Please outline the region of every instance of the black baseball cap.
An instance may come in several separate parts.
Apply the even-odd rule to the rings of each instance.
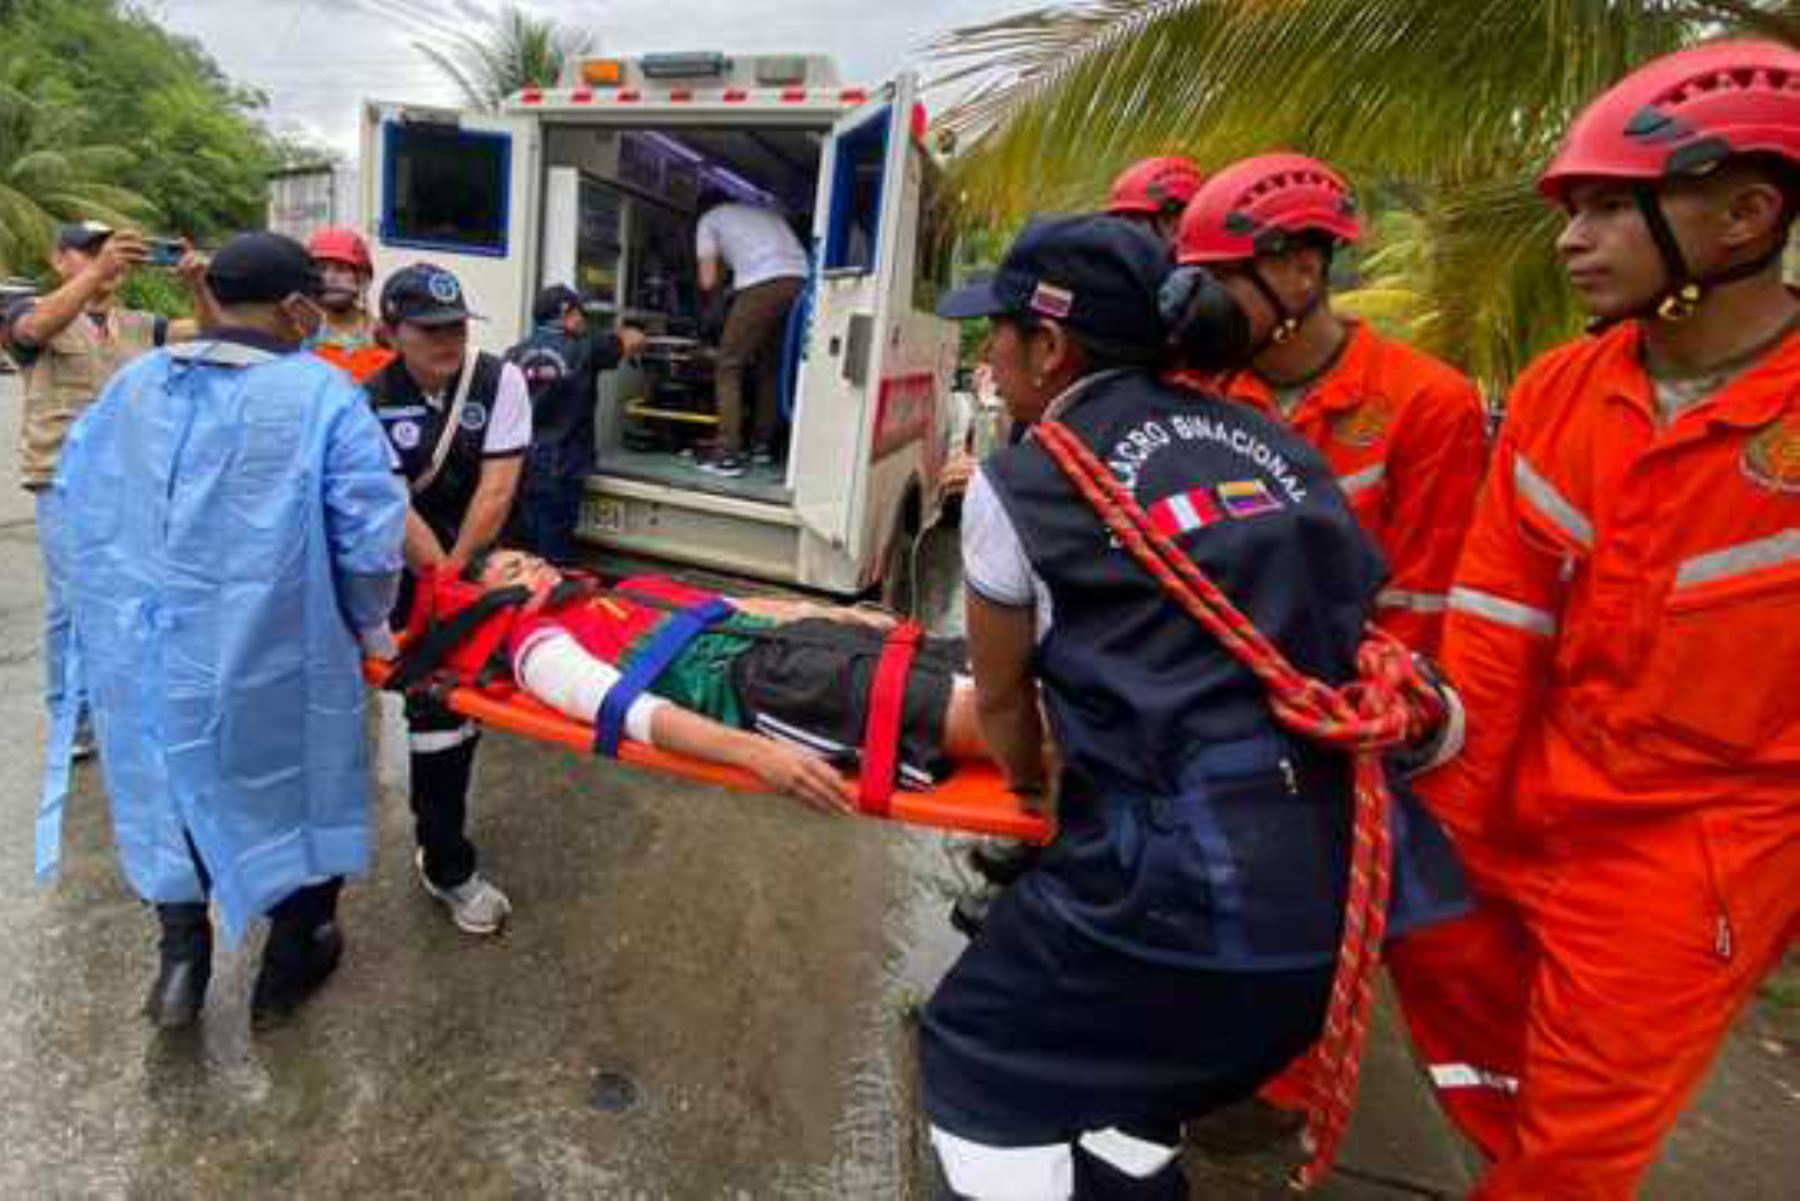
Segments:
[[[96,220],[64,224],[59,227],[56,244],[57,249],[87,251],[95,249],[112,236],[115,230],[110,226]]]
[[[543,288],[536,296],[533,307],[533,321],[542,324],[559,319],[571,309],[581,307],[585,301],[582,295],[568,285],[556,284]]]
[[[461,284],[452,272],[435,264],[419,263],[402,269],[388,278],[381,291],[380,310],[382,320],[391,326],[406,322],[427,326],[460,323],[479,316],[469,310]]]
[[[271,231],[238,235],[227,242],[212,258],[206,272],[206,283],[215,298],[222,304],[268,303],[280,301],[295,293],[315,298],[322,292],[322,279],[311,257],[299,242]]]
[[[993,275],[940,298],[937,315],[955,320],[1016,316],[1045,318],[1118,347],[1152,349],[1162,346],[1167,336],[1158,305],[1159,291],[1172,266],[1167,246],[1151,232],[1114,216],[1094,215],[1037,218],[1016,238]]]

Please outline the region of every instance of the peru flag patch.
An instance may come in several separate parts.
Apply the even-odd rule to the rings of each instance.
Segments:
[[[1149,506],[1147,513],[1156,529],[1166,536],[1172,537],[1184,532],[1205,527],[1219,520],[1223,514],[1211,492],[1205,489],[1197,489],[1168,497]]]

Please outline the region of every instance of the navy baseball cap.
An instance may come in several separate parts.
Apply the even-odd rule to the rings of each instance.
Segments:
[[[56,244],[57,249],[87,251],[95,249],[112,236],[115,230],[110,226],[96,220],[64,224],[59,227]]]
[[[581,307],[584,302],[583,297],[571,287],[561,284],[546,286],[537,294],[533,307],[533,320],[541,324],[557,320],[571,309]]]
[[[295,293],[316,298],[322,290],[322,280],[313,260],[302,245],[293,239],[271,232],[256,232],[238,235],[229,241],[212,257],[206,272],[207,287],[219,302],[225,304],[276,303]]]
[[[391,326],[406,322],[427,326],[459,323],[479,317],[468,308],[462,287],[455,275],[446,269],[430,263],[419,263],[402,269],[388,278],[381,291],[380,310],[382,320]]]
[[[992,277],[943,296],[937,306],[938,316],[958,320],[1010,316],[1046,318],[1119,347],[1160,348],[1167,337],[1158,302],[1159,292],[1173,265],[1166,245],[1146,229],[1115,217],[1100,214],[1036,219],[1015,239]]]

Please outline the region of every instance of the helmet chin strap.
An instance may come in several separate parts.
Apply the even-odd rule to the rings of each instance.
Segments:
[[[1662,294],[1631,312],[1616,318],[1598,318],[1588,323],[1589,333],[1602,332],[1623,320],[1652,317],[1671,323],[1678,323],[1691,318],[1712,288],[1758,275],[1784,255],[1785,240],[1753,259],[1719,271],[1697,276],[1693,274],[1663,208],[1656,187],[1649,183],[1638,183],[1632,189],[1633,197],[1661,257],[1670,284]]]
[[[1277,321],[1269,333],[1253,346],[1253,356],[1271,345],[1282,345],[1290,341],[1298,333],[1302,323],[1324,303],[1325,293],[1322,288],[1298,311],[1291,311],[1253,262],[1247,268],[1247,276],[1277,317]]]

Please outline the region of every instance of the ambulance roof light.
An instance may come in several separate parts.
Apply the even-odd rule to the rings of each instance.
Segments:
[[[625,73],[625,63],[619,59],[584,59],[581,64],[580,74],[582,83],[589,87],[617,87],[623,85]]]
[[[717,52],[648,53],[639,60],[640,69],[647,79],[719,78],[725,76],[728,64],[725,55]]]

